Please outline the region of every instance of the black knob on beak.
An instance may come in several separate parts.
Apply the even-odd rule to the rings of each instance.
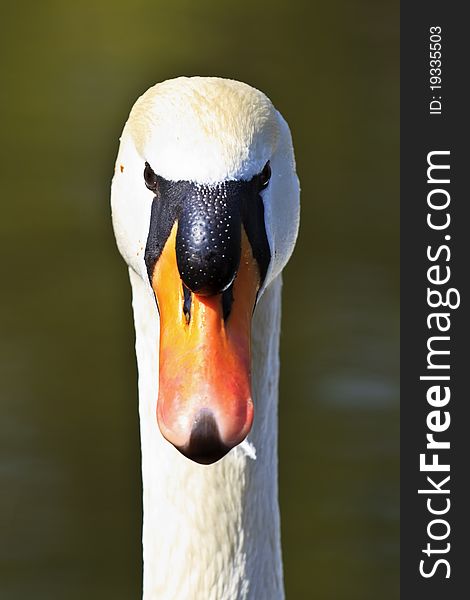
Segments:
[[[194,293],[201,295],[212,295],[220,293],[230,285],[236,276],[240,260],[241,244],[241,225],[240,204],[236,195],[228,193],[228,186],[223,182],[215,186],[197,186],[190,201],[185,203],[179,216],[176,243],[176,253],[178,267],[182,281]]]

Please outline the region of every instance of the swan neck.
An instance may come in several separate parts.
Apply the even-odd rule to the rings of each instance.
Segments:
[[[164,439],[157,426],[156,405],[158,393],[158,354],[159,320],[153,293],[147,282],[130,270],[136,337],[136,348],[139,377],[139,405],[142,459],[143,499],[143,518],[144,600],[186,599],[231,600],[280,600],[284,598],[280,539],[277,468],[277,410],[281,284],[280,276],[271,283],[262,296],[255,311],[252,328],[252,383],[255,412],[253,428],[247,439],[220,461],[212,465],[199,465],[184,457]]]

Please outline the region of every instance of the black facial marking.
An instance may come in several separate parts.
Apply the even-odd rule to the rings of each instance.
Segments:
[[[158,180],[158,192],[153,201],[151,209],[150,225],[144,257],[150,282],[151,281],[155,264],[162,252],[176,219],[179,206],[171,194],[172,186],[165,180],[157,176]]]
[[[269,175],[265,169],[249,181],[227,181],[212,185],[202,185],[187,181],[170,181],[154,174],[155,184],[148,171],[144,181],[153,185],[156,195],[152,204],[151,219],[145,254],[145,260],[150,281],[156,264],[174,225],[177,221],[176,252],[177,264],[183,284],[192,292],[202,295],[212,295],[223,293],[233,282],[239,266],[241,251],[241,226],[244,228],[259,268],[261,286],[266,275],[271,256],[264,220],[264,207],[260,192],[267,184]],[[232,299],[231,293],[225,295],[224,314],[229,315]]]
[[[245,202],[242,208],[242,220],[246,234],[250,243],[253,255],[258,265],[260,273],[260,288],[265,279],[271,258],[271,253],[267,236],[264,217],[264,205],[261,196],[257,193],[251,203]]]

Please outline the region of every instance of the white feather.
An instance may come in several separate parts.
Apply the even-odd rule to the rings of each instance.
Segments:
[[[132,287],[139,380],[139,407],[141,431],[144,518],[143,526],[144,600],[280,600],[284,597],[281,555],[277,473],[277,412],[281,286],[280,272],[292,253],[298,228],[299,192],[289,128],[264,94],[242,83],[214,78],[180,78],[154,86],[137,101],[123,131],[112,187],[113,222],[118,246],[128,265]],[[248,439],[213,466],[198,465],[183,456],[161,436],[157,423],[159,317],[144,261],[144,252],[150,221],[150,211],[153,195],[143,184],[144,162],[148,161],[157,173],[169,179],[187,179],[204,183],[240,178],[249,179],[261,170],[269,159],[272,170],[272,180],[263,194],[266,225],[272,256],[264,292],[257,305],[252,324],[252,382],[255,411],[254,425]]]

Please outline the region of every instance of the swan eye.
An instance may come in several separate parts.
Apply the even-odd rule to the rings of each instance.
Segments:
[[[144,176],[145,184],[148,189],[155,192],[157,188],[158,180],[157,182],[157,177],[156,175],[150,166],[148,162],[145,163]]]
[[[261,189],[263,189],[267,187],[271,176],[271,169],[269,161],[268,161],[264,167],[262,171],[259,176],[260,186],[261,184]]]

